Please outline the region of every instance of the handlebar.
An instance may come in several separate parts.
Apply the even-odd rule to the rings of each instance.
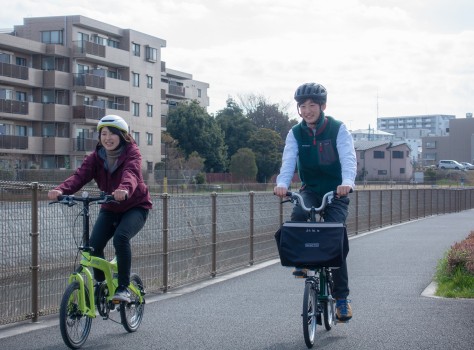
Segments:
[[[317,213],[323,211],[326,206],[326,205],[331,203],[335,195],[335,191],[330,191],[325,194],[322,199],[322,203],[320,207],[316,208],[312,207],[312,208],[307,207],[304,203],[303,197],[297,192],[293,192],[289,191],[286,193],[286,197],[289,197],[290,199],[286,201],[290,201],[293,203],[296,201],[301,207],[301,208],[307,212],[315,211]]]
[[[93,202],[97,202],[98,204],[113,203],[120,203],[115,200],[113,195],[108,195],[103,192],[101,192],[99,196],[91,197],[88,192],[83,192],[81,196],[69,195],[60,195],[57,197],[57,201],[50,202],[50,204],[60,203],[66,205],[70,207],[75,205],[79,202],[83,202],[84,204],[88,204]]]
[[[303,197],[297,192],[294,192],[288,191],[285,196],[291,198],[287,201],[291,201],[293,203],[296,201],[304,211],[309,212],[313,211],[317,213],[319,213],[323,211],[327,205],[332,203],[333,200],[337,193],[336,191],[330,191],[325,194],[324,195],[321,202],[321,206],[317,208],[311,207],[312,208],[307,207],[304,203]],[[352,193],[352,190],[349,192]],[[282,203],[287,202],[283,201]]]

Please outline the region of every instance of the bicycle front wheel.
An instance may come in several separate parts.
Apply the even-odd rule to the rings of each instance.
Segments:
[[[120,312],[122,324],[125,329],[129,332],[135,332],[141,324],[143,318],[145,303],[143,298],[141,303],[140,300],[140,295],[135,294],[131,289],[130,291],[131,295],[130,300],[131,298],[131,303],[121,302],[120,305]],[[144,289],[143,283],[141,279],[138,275],[133,273],[130,277],[130,283],[133,284],[138,291],[143,291]]]
[[[317,297],[313,282],[306,282],[305,285],[304,295],[303,302],[303,311],[302,315],[303,321],[303,330],[305,342],[308,348],[312,348],[314,344],[316,332],[317,322]]]
[[[70,349],[78,349],[84,344],[88,337],[91,328],[92,318],[84,314],[82,310],[80,310],[79,300],[80,286],[78,282],[74,282],[69,285],[64,292],[60,307],[60,330],[64,342]],[[89,293],[87,287],[85,287],[85,293],[86,303],[89,303]]]
[[[325,329],[329,331],[336,323],[336,304],[335,300],[332,295],[333,293],[333,286],[332,288],[333,283],[331,279],[326,282],[327,296],[327,300],[323,302],[323,314]]]

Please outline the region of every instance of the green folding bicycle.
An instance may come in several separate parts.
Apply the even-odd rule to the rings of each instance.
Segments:
[[[63,295],[60,307],[60,328],[62,337],[66,345],[73,349],[80,348],[86,341],[90,332],[92,319],[96,318],[96,306],[98,314],[105,320],[115,320],[109,316],[111,311],[118,311],[120,315],[120,322],[128,332],[135,332],[140,325],[144,315],[145,299],[144,285],[140,277],[136,273],[131,273],[129,289],[131,296],[131,302],[113,302],[112,298],[118,285],[117,276],[117,263],[115,258],[111,261],[90,255],[93,249],[89,243],[89,208],[91,203],[95,202],[99,204],[115,202],[113,196],[102,193],[97,197],[91,197],[87,192],[83,192],[81,197],[72,195],[64,195],[58,196],[58,200],[49,204],[59,203],[71,207],[82,201],[82,207],[79,215],[82,216],[83,233],[82,238],[82,245],[78,246],[80,261],[75,271],[69,276],[68,285]],[[105,282],[94,284],[91,268],[102,270],[105,276]]]

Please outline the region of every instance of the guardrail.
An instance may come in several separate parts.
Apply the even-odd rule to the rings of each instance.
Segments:
[[[279,199],[269,192],[182,194],[177,195],[153,194],[154,207],[150,212],[146,225],[132,241],[133,253],[132,270],[140,274],[149,293],[164,293],[173,288],[214,277],[219,274],[278,257],[273,235],[284,220],[288,220],[292,206],[280,204]],[[49,206],[46,193],[53,186],[36,183],[0,182],[0,294],[0,325],[30,319],[36,323],[41,316],[58,312],[60,300],[67,283],[67,277],[74,268],[78,258],[76,246],[80,240],[82,231],[77,207]],[[349,234],[357,234],[381,227],[432,215],[450,213],[470,209],[474,206],[474,190],[470,188],[418,188],[410,189],[358,190],[351,195],[351,206],[347,222]],[[98,205],[91,212],[91,223],[95,222],[98,210]],[[114,253],[110,242],[105,257],[112,258]],[[93,188],[88,191],[96,195],[97,189]]]

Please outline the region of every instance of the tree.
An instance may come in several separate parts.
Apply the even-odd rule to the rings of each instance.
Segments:
[[[258,128],[264,128],[273,130],[279,134],[282,139],[285,139],[288,131],[299,122],[295,119],[289,120],[288,114],[286,111],[286,107],[282,107],[278,104],[271,103],[263,96],[249,95],[246,97],[240,97],[243,108],[246,112],[247,118]]]
[[[277,173],[281,164],[281,152],[283,145],[283,141],[278,133],[269,129],[263,128],[253,133],[249,141],[249,146],[256,155],[256,161],[258,169],[257,178],[257,182],[266,182],[271,179],[271,177]]]
[[[181,104],[175,109],[170,110],[167,123],[167,130],[171,136],[179,141],[179,144],[187,159],[192,152],[197,152],[204,160],[204,167],[207,172],[221,172],[226,170],[227,160],[226,155],[227,149],[225,145],[223,133],[215,119],[209,115],[203,107],[202,108],[197,101]]]
[[[230,97],[226,100],[227,107],[221,110],[216,113],[216,120],[224,134],[224,140],[227,147],[228,160],[236,153],[238,149],[246,147],[251,134],[256,130],[256,126],[248,119],[244,116],[242,108]]]
[[[230,171],[232,174],[233,179],[242,182],[248,181],[251,182],[255,181],[258,170],[257,167],[255,154],[251,149],[247,148],[241,148],[231,157],[230,166]]]

